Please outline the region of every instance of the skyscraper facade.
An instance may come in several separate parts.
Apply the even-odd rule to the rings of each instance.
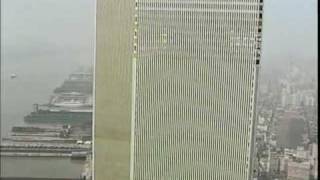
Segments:
[[[261,48],[262,8],[262,0],[136,0],[135,2],[126,4],[117,1],[103,2],[98,0],[98,8],[97,50],[96,131],[95,166],[97,177],[104,168],[104,176],[121,179],[142,180],[247,180],[251,178],[254,152],[255,106],[257,79]],[[120,33],[124,27],[126,32]],[[116,21],[123,19],[127,22]],[[108,8],[112,12],[106,12]]]

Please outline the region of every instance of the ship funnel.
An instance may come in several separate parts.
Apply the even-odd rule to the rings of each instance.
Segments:
[[[34,104],[34,112],[38,112],[39,108],[39,105],[38,104]]]

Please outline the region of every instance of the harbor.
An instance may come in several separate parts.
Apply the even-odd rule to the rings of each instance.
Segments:
[[[1,160],[1,179],[58,179],[62,180],[81,179],[87,179],[91,176],[92,148],[92,80],[92,71],[88,70],[84,71],[78,71],[69,75],[62,85],[54,89],[47,103],[29,103],[30,107],[34,109],[23,115],[19,123],[13,124],[7,132],[1,136],[0,152]],[[23,164],[30,170],[24,171],[19,171],[18,176],[12,169],[13,166],[18,168]],[[56,169],[59,162],[64,162],[59,172],[55,174],[50,172],[50,169]],[[44,164],[40,168],[38,164]]]
[[[93,104],[92,95],[92,88],[93,78],[92,73],[84,72],[78,72],[70,75],[68,79],[64,81],[62,85],[54,90],[54,93],[51,97],[48,103],[40,105],[38,104],[34,104],[34,111],[28,115],[24,117],[24,120],[29,123],[43,123],[82,124],[82,123],[91,125],[92,119],[92,102]]]

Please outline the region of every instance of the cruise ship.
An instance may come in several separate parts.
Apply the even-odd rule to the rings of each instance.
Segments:
[[[92,114],[93,98],[92,94],[93,90],[93,72],[77,72],[71,74],[67,80],[59,87],[55,89],[53,94],[47,104],[34,104],[34,111],[28,115],[24,117],[25,121],[30,123],[34,122],[39,123],[60,123],[67,124],[82,123],[86,122],[90,123],[92,120]]]

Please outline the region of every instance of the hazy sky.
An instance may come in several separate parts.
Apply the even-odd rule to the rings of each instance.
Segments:
[[[56,60],[73,61],[81,63],[89,63],[93,58],[94,33],[95,29],[94,24],[95,12],[94,1],[88,0],[1,0],[1,44],[3,61],[11,61],[24,62],[33,59],[40,59],[49,58],[53,61]]]
[[[264,0],[265,5],[264,10],[263,42],[263,60],[261,64],[263,70],[270,70],[271,67],[276,68],[279,63],[283,64],[289,60],[301,64],[315,64],[317,60],[317,0]]]
[[[1,13],[1,25],[2,61],[19,62],[25,62],[32,59],[43,59],[47,58],[66,61],[90,62],[93,57],[94,29],[94,21],[95,9],[93,0],[2,0]],[[298,62],[315,62],[317,55],[316,39],[317,39],[316,21],[317,13],[316,15],[317,0],[265,0],[265,4],[263,38],[263,53],[262,68],[265,70],[278,64],[290,60]]]

